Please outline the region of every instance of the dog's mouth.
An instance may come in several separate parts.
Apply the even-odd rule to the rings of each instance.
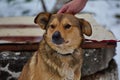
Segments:
[[[70,41],[65,41],[65,44],[68,44],[69,42]]]
[[[66,42],[64,39],[59,39],[61,40],[55,40],[57,41],[52,40],[53,43],[57,45],[68,44],[69,43],[68,39]]]
[[[54,47],[58,54],[62,55],[63,56],[67,56],[72,54],[74,50],[71,46],[70,43],[70,42],[71,41],[67,40],[65,41],[61,44],[55,44],[55,47]]]

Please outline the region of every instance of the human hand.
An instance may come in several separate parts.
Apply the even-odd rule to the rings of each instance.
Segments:
[[[57,13],[69,13],[74,15],[79,12],[85,7],[87,0],[74,0],[64,5]]]

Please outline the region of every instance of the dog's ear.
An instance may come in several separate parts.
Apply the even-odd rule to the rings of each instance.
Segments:
[[[83,19],[79,19],[80,25],[82,29],[83,34],[88,35],[86,36],[90,36],[92,34],[92,30],[91,26],[89,22]]]
[[[49,21],[51,14],[50,13],[42,12],[43,13],[39,13],[34,20],[34,23],[38,24],[42,29],[46,29],[46,27]]]

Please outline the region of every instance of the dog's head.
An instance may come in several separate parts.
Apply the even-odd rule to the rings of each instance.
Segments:
[[[90,36],[92,34],[92,30],[90,24],[86,21],[83,19],[79,19],[74,16],[75,15],[67,14],[55,14],[45,13],[41,13],[39,14],[38,14],[34,21],[36,23],[43,29],[47,31],[46,32],[44,35],[44,38],[48,45],[53,49],[59,52],[59,53],[64,54],[73,53],[73,51],[79,47],[80,47],[80,46],[83,41],[83,37],[84,39],[83,34],[84,34],[88,36]]]

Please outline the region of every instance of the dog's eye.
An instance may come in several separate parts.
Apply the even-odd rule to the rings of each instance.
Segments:
[[[72,27],[70,26],[72,25],[68,24],[63,27],[66,29],[68,29]]]
[[[50,25],[50,28],[54,29],[56,27],[54,25]]]

